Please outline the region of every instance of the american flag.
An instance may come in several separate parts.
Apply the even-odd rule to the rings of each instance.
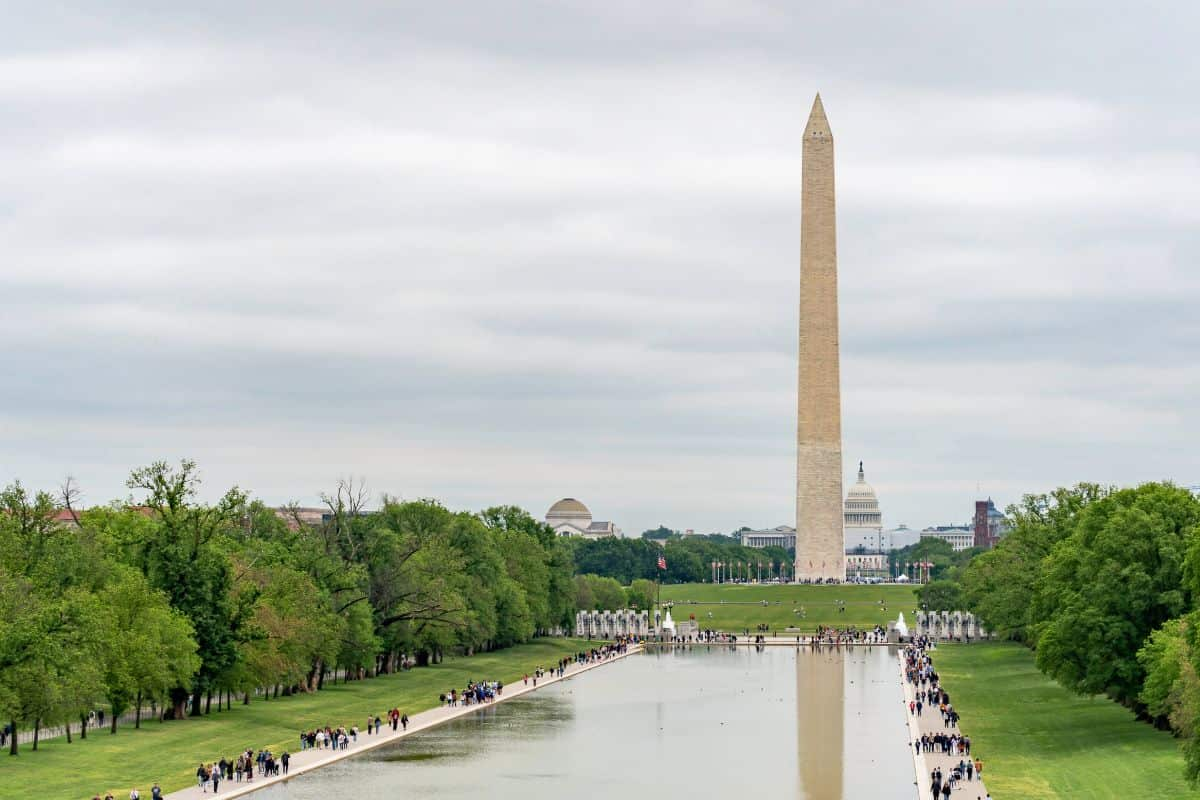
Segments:
[[[657,563],[658,569],[663,570],[667,570],[667,564],[664,556],[660,555],[658,558]]]

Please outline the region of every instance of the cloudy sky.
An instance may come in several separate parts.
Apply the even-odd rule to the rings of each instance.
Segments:
[[[657,524],[708,531],[789,523],[793,512],[801,129],[819,89],[836,136],[846,480],[862,458],[890,525],[964,522],[979,492],[1007,505],[1024,493],[1079,481],[1200,483],[1200,105],[1200,13],[1191,4],[771,3],[733,0],[483,3],[114,3],[0,3],[0,393],[0,481],[51,488],[71,473],[93,503],[123,496],[127,471],[155,459],[196,458],[211,497],[235,482],[270,502],[313,502],[341,476],[364,476],[374,492],[437,497],[456,509],[514,501],[540,514],[558,497],[574,495],[633,535]]]

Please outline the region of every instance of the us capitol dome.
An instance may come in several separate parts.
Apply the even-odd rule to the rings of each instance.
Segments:
[[[847,529],[852,528],[870,528],[877,533],[882,530],[882,515],[876,493],[872,486],[865,481],[865,475],[862,462],[860,461],[857,481],[848,492],[844,502],[844,525]]]

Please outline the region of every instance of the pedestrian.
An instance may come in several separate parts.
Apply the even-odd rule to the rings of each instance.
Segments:
[[[214,767],[210,766],[210,774],[214,794],[218,791],[219,784],[221,777],[220,772]]]
[[[287,775],[289,770],[290,754],[285,750],[281,756],[282,769],[283,775]]]
[[[158,783],[155,782],[151,790],[151,800],[162,800],[163,796],[162,791]]]
[[[137,788],[135,786],[130,792],[129,796],[129,800],[140,800],[140,794]]]
[[[409,722],[409,719],[406,713],[401,716],[401,723],[405,731],[407,730],[407,726]]]
[[[202,789],[202,793],[207,793],[208,774],[202,762],[198,767],[196,774],[198,784]]]

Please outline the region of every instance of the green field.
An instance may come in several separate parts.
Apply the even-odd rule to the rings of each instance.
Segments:
[[[785,585],[678,584],[662,586],[662,600],[675,602],[671,615],[677,620],[688,619],[692,614],[701,627],[737,632],[765,623],[781,633],[789,626],[812,632],[817,625],[869,627],[896,619],[901,611],[911,623],[916,600],[913,587],[894,585],[841,585],[835,586]]]
[[[1010,644],[942,645],[933,658],[944,686],[962,717],[961,728],[972,740],[972,751],[984,761],[987,786],[995,800],[1039,800],[1047,798],[1200,798],[1200,792],[1189,788],[1183,776],[1183,760],[1174,737],[1136,720],[1132,712],[1104,698],[1083,698],[1070,693],[1035,669],[1033,654],[1022,646]]]
[[[112,790],[116,797],[127,797],[132,786],[139,788],[143,797],[149,797],[149,788],[156,779],[167,792],[193,784],[197,763],[233,756],[244,748],[296,749],[299,730],[327,724],[365,727],[368,715],[382,715],[394,706],[409,714],[436,706],[439,693],[464,686],[469,680],[499,680],[512,683],[538,665],[547,666],[582,647],[578,640],[548,639],[498,652],[465,658],[447,658],[444,663],[399,674],[330,686],[317,693],[234,705],[232,710],[182,721],[143,723],[142,729],[120,728],[117,734],[93,730],[86,739],[67,744],[65,738],[43,741],[35,753],[25,744],[16,758],[0,755],[0,797],[87,798]]]

